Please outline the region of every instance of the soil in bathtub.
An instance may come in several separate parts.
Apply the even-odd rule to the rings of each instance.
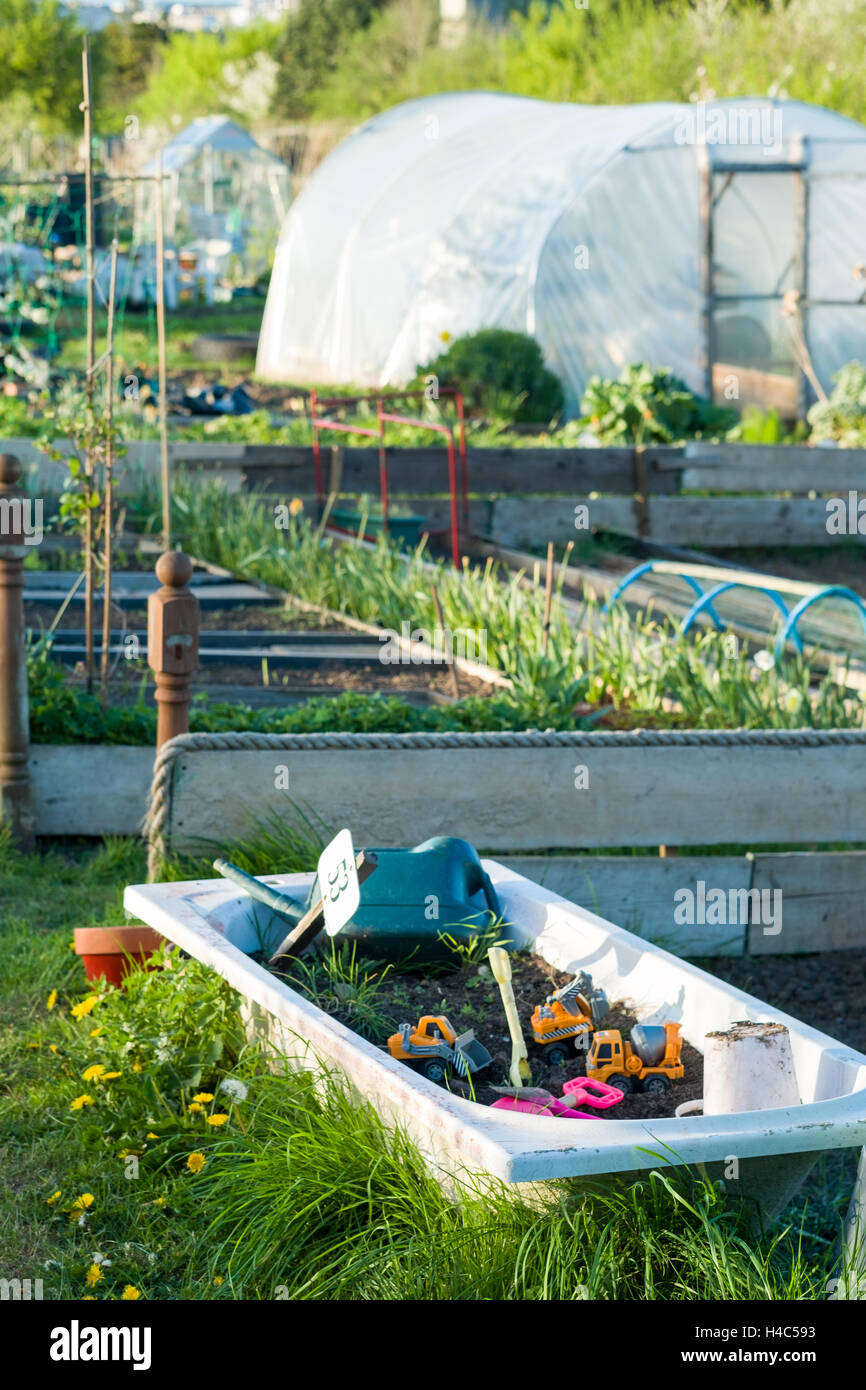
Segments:
[[[456,957],[454,968],[437,971],[389,966],[359,957],[347,942],[338,950],[332,942],[323,952],[307,954],[284,975],[286,982],[350,1028],[387,1051],[387,1039],[405,1019],[414,1025],[424,1014],[445,1015],[458,1033],[471,1028],[493,1059],[492,1065],[469,1084],[452,1075],[446,1085],[456,1094],[489,1106],[501,1096],[493,1087],[509,1085],[511,1046],[499,989],[486,962]],[[560,1096],[563,1082],[585,1074],[585,1055],[570,1049],[567,1061],[552,1065],[532,1039],[528,1021],[535,1006],[571,978],[532,953],[511,953],[512,984],[528,1047],[533,1084]],[[702,1095],[703,1058],[685,1041],[681,1052],[686,1075],[662,1095],[631,1094],[613,1108],[595,1113],[609,1120],[673,1116],[676,1105]],[[628,1001],[616,1001],[597,1027],[619,1029],[625,1037],[638,1020]]]

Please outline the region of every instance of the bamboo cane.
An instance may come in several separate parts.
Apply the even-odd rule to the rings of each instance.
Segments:
[[[554,543],[548,541],[544,613],[542,644],[542,654],[546,656],[548,651],[552,601],[554,554]]]
[[[163,533],[163,547],[166,552],[171,549],[171,521],[167,418],[167,385],[164,264],[165,255],[164,234],[162,156],[160,151],[157,156],[155,211],[156,221],[156,305],[158,348],[158,382]]]
[[[107,430],[106,441],[104,495],[104,561],[103,594],[104,602],[101,665],[101,700],[104,708],[108,704],[109,655],[111,628],[112,572],[112,498],[114,451],[113,428],[114,380],[114,345],[115,311],[118,253],[118,243],[116,235],[112,242],[107,329],[106,370],[107,384],[106,417]]]
[[[94,239],[93,196],[92,99],[92,81],[89,38],[86,34],[83,39],[82,60],[82,72],[85,155],[86,291],[86,313],[87,317],[85,398],[89,430],[93,401],[95,366]],[[94,666],[94,521],[93,510],[89,505],[94,469],[92,452],[89,446],[85,450],[84,462],[88,504],[85,515],[85,662],[87,692],[92,694]]]

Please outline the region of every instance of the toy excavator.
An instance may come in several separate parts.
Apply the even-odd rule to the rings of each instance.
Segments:
[[[531,1027],[534,1041],[545,1050],[545,1060],[553,1064],[563,1063],[567,1058],[569,1051],[568,1042],[573,1039],[575,1048],[580,1048],[582,1040],[588,1038],[595,1024],[607,1012],[609,1005],[603,990],[594,987],[591,977],[582,970],[566,985],[546,997],[545,1003],[536,1007],[531,1017]]]
[[[631,1030],[630,1038],[624,1041],[618,1030],[604,1030],[596,1032],[586,1060],[586,1077],[609,1084],[627,1095],[637,1090],[659,1095],[669,1089],[671,1081],[680,1079],[685,1075],[681,1059],[682,1041],[679,1023],[667,1022],[662,1025],[638,1025]]]
[[[401,1024],[399,1031],[388,1038],[387,1043],[391,1056],[411,1065],[430,1080],[438,1084],[444,1081],[450,1070],[462,1077],[472,1075],[490,1065],[492,1057],[475,1037],[473,1029],[458,1035],[446,1016],[421,1016],[416,1028],[412,1028],[408,1022]]]

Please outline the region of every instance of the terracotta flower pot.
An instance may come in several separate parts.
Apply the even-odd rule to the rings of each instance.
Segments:
[[[82,958],[87,978],[92,981],[104,976],[109,984],[119,986],[133,964],[143,964],[149,956],[163,945],[165,939],[153,929],[139,923],[129,925],[81,928],[74,929],[75,952]]]

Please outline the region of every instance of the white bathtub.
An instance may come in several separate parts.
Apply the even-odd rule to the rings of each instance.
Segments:
[[[633,1172],[667,1163],[739,1164],[739,1191],[755,1197],[768,1213],[778,1209],[798,1185],[821,1150],[866,1145],[866,1056],[489,860],[485,862],[514,935],[563,972],[586,969],[611,998],[632,1000],[640,1021],[679,1020],[685,1039],[702,1052],[705,1034],[743,1019],[783,1022],[789,1028],[802,1104],[796,1107],[707,1117],[620,1120],[567,1120],[497,1111],[446,1092],[327,1015],[243,953],[286,929],[280,921],[223,879],[128,887],[124,899],[128,911],[219,972],[244,998],[250,1028],[301,1065],[316,1065],[317,1059],[340,1068],[385,1117],[400,1122],[430,1162],[447,1174],[487,1174],[509,1183],[537,1183],[559,1178]],[[270,875],[263,880],[301,896],[313,875]]]

